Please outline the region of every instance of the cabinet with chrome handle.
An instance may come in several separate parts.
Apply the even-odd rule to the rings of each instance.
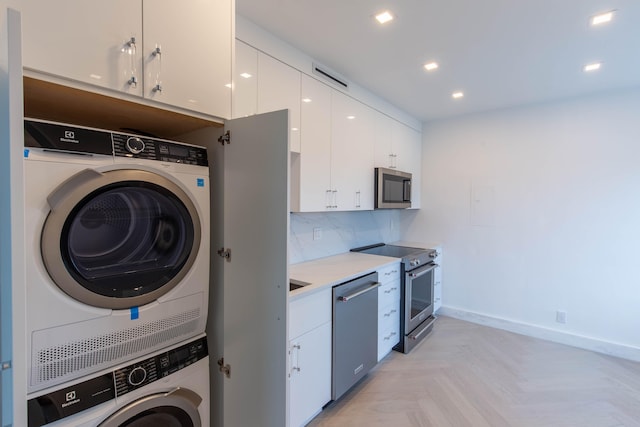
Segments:
[[[378,270],[379,277],[382,284],[379,290],[378,333],[378,361],[386,356],[399,341],[400,303],[400,268],[399,264],[391,264]]]

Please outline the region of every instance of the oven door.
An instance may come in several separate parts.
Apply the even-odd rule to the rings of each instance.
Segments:
[[[433,313],[434,278],[434,274],[437,264],[431,263],[405,273],[405,333],[407,335],[417,327]]]

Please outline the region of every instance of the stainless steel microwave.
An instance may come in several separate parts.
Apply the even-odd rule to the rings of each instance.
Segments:
[[[411,188],[412,174],[392,169],[382,168],[375,168],[375,202],[374,207],[377,209],[400,208],[406,208],[411,207]]]

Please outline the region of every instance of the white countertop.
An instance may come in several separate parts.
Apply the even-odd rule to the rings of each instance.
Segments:
[[[317,259],[300,263],[290,265],[290,277],[292,281],[306,282],[310,284],[289,292],[289,301],[294,300],[305,295],[348,281],[377,270],[400,261],[399,258],[390,257],[351,252],[341,254]]]

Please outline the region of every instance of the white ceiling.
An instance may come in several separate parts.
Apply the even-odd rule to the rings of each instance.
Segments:
[[[317,61],[423,121],[445,118],[468,113],[560,99],[591,93],[640,85],[640,0],[236,0],[236,12],[311,56]],[[616,9],[613,22],[597,27],[591,27],[588,20],[593,14]],[[391,22],[381,27],[372,16],[387,8],[397,17]],[[596,61],[603,62],[602,68],[592,73],[582,72],[583,65]],[[421,66],[428,61],[437,61],[440,68],[428,74]],[[455,100],[450,95],[457,90],[464,91],[464,98]]]

